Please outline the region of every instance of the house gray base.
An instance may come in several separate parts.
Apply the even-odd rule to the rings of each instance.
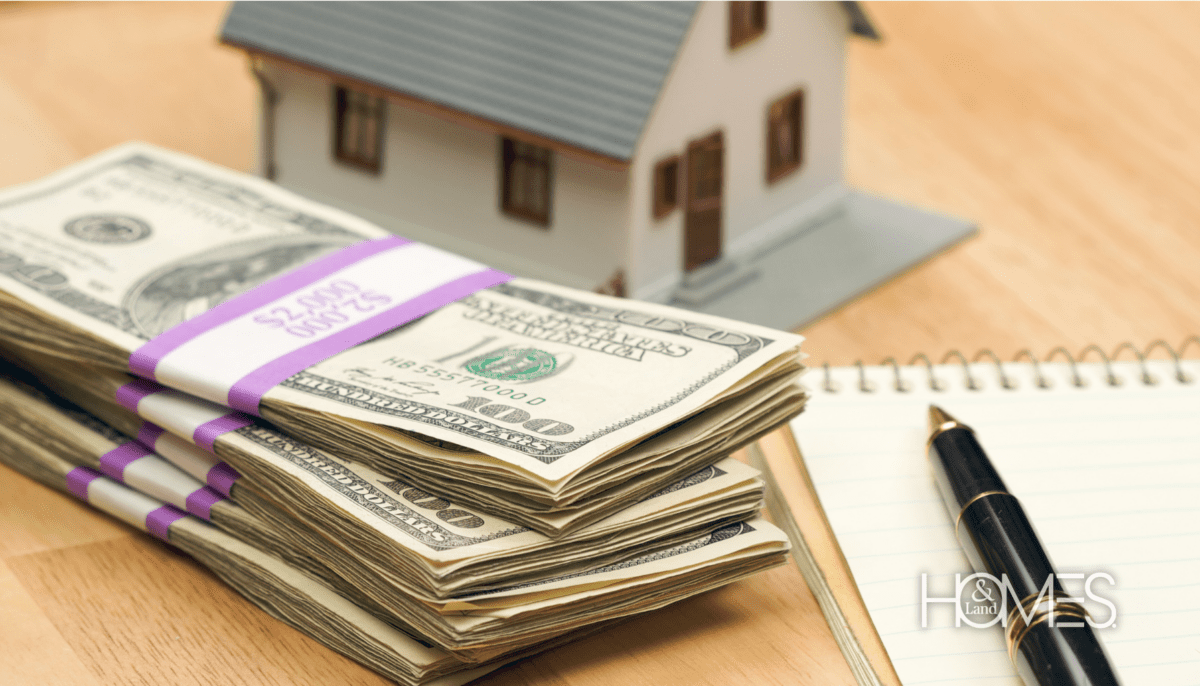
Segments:
[[[719,259],[687,274],[670,299],[670,303],[683,308],[791,331],[808,323],[977,232],[976,226],[969,221],[918,209],[851,189],[839,202],[810,217],[747,254]]]

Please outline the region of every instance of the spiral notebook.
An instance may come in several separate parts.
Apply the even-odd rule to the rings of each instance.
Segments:
[[[926,627],[921,626],[921,574],[926,574],[926,597],[954,597],[954,575],[973,573],[954,536],[953,524],[934,485],[925,454],[928,406],[934,402],[974,429],[1008,485],[1025,506],[1059,574],[1076,573],[1085,577],[1066,590],[1081,595],[1086,577],[1100,573],[1091,589],[1115,607],[1113,626],[1097,630],[1126,685],[1200,684],[1200,360],[1182,359],[1166,346],[1173,359],[1145,360],[1135,347],[1122,345],[1128,361],[1111,362],[1093,345],[1095,362],[1079,363],[1059,354],[1055,363],[993,361],[969,364],[956,351],[946,356],[958,364],[930,365],[923,355],[917,364],[815,369],[805,378],[813,396],[806,411],[791,423],[792,437],[780,431],[761,442],[751,459],[764,462],[773,476],[775,515],[795,537],[797,560],[860,684],[1020,686],[999,625],[986,629],[955,627],[954,603],[926,603]],[[1107,621],[1106,606],[1087,604],[1097,623]]]

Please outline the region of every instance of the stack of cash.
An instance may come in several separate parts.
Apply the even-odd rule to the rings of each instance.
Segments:
[[[179,497],[190,485],[168,464],[148,454],[123,478],[114,479],[77,464],[88,449],[76,454],[74,462],[58,454],[64,448],[30,440],[8,424],[0,424],[0,462],[56,490],[70,493],[123,521],[149,532],[148,523],[156,513],[168,513],[173,521],[159,534],[167,542],[183,550],[269,614],[293,626],[331,648],[402,684],[450,686],[470,681],[506,663],[610,626],[615,620],[595,624],[583,630],[550,639],[525,650],[508,653],[474,664],[397,627],[368,599],[310,557],[288,553],[291,543],[288,531],[263,523],[229,500],[212,502],[202,516],[187,514],[186,498]],[[122,439],[107,427],[58,399],[53,409],[44,406],[45,394],[0,380],[0,407],[8,409],[24,408],[71,428],[69,441],[97,448]]]
[[[255,602],[328,645],[404,683],[468,680],[494,666],[781,563],[786,537],[756,515],[763,492],[754,470],[725,456],[800,412],[806,396],[793,381],[802,368],[797,335],[505,276],[485,287],[416,315],[392,330],[347,342],[248,400],[221,382],[261,354],[258,336],[227,339],[182,370],[145,364],[147,351],[249,294],[387,235],[377,227],[257,180],[149,146],[131,143],[45,179],[0,195],[0,345],[16,381],[0,383],[0,461],[155,533],[189,553]],[[387,298],[345,280],[244,314],[253,325],[307,335],[346,321],[349,308],[370,309]],[[179,515],[164,525],[159,514],[164,507]]]
[[[256,410],[286,433],[397,478],[420,482],[429,490],[554,536],[598,520],[752,441],[800,411],[806,396],[793,381],[802,368],[796,335],[655,305],[611,298],[526,279],[514,279],[461,298],[409,324],[318,362],[267,390]],[[149,340],[235,296],[346,246],[391,235],[377,226],[279,189],[265,182],[147,146],[126,145],[0,197],[0,336],[65,359],[123,371]],[[282,331],[308,337],[382,301],[386,296],[337,281],[254,315],[263,333]],[[253,340],[241,339],[246,348],[209,351],[202,368],[158,380],[223,405],[231,399],[206,383],[253,354]]]

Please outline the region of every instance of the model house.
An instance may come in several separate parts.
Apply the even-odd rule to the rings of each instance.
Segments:
[[[858,195],[843,184],[844,55],[849,35],[875,36],[858,4],[817,2],[628,2],[280,3],[234,2],[221,33],[223,42],[247,50],[262,93],[258,159],[261,173],[290,189],[358,214],[404,236],[448,249],[516,274],[649,300],[704,307],[706,303],[762,276],[757,260],[793,238],[844,216]]]

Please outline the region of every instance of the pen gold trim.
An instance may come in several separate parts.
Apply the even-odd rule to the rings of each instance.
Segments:
[[[955,531],[956,539],[959,535],[959,530],[963,515],[968,508],[983,498],[995,495],[1001,495],[1016,498],[1009,493],[1002,491],[991,490],[980,493],[962,506],[956,518],[955,525]]]
[[[954,428],[961,428],[973,432],[973,430],[968,426],[959,422],[943,410],[935,405],[930,405],[929,411],[930,427],[930,434],[926,443],[926,452],[928,458],[928,449],[932,445],[934,440],[943,433]]]
[[[1021,615],[1015,615],[1017,608],[1010,612],[1008,623],[1005,633],[1009,657],[1015,667],[1018,663],[1018,656],[1021,643],[1035,625],[1048,621],[1053,617],[1067,617],[1087,620],[1090,616],[1085,608],[1078,604],[1047,597],[1027,610],[1025,614],[1030,619],[1027,624]],[[1038,608],[1044,604],[1048,604],[1049,608]]]

